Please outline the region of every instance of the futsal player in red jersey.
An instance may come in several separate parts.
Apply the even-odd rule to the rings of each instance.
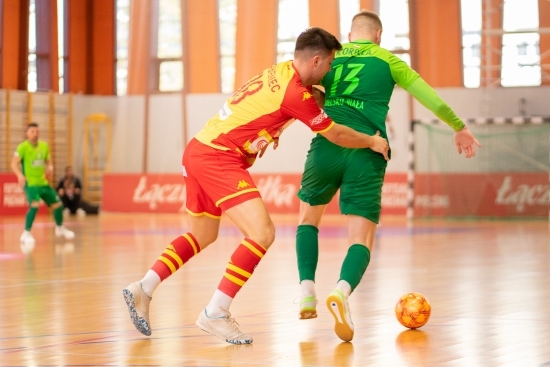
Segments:
[[[221,281],[210,302],[200,313],[196,323],[198,327],[232,344],[250,344],[253,340],[251,336],[241,331],[229,312],[230,305],[237,293],[250,277],[275,238],[275,229],[261,196],[247,169],[252,165],[258,154],[262,154],[270,143],[277,141],[282,132],[296,119],[302,121],[314,132],[322,135],[335,144],[352,148],[369,148],[384,155],[387,160],[388,142],[377,134],[370,136],[334,122],[318,107],[312,95],[311,85],[317,85],[330,68],[336,51],[343,47],[333,35],[320,28],[309,28],[298,37],[293,60],[276,64],[252,78],[227,100],[219,111],[188,144],[183,155],[183,174],[186,184],[186,201],[187,211],[190,215],[190,231],[172,241],[142,279],[129,285],[123,292],[133,324],[143,335],[151,335],[149,307],[155,287],[217,239],[222,211],[232,220],[244,236],[228,263]]]

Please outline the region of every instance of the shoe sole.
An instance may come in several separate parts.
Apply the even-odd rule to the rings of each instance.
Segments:
[[[301,310],[300,311],[300,319],[308,319],[317,318],[317,314],[316,309],[303,309]]]
[[[253,340],[231,340],[227,339],[208,330],[207,328],[200,324],[199,320],[197,320],[196,323],[197,327],[205,332],[217,337],[222,340],[228,343],[236,345],[248,344],[252,344]]]
[[[138,331],[144,335],[149,336],[151,335],[151,329],[149,325],[146,320],[138,315],[135,306],[135,302],[134,297],[132,293],[129,289],[124,289],[123,292],[124,298],[127,305],[131,320],[133,324]]]
[[[341,297],[330,295],[327,299],[326,303],[329,310],[334,318],[335,322],[334,330],[337,336],[342,340],[348,342],[352,340],[354,335],[354,330],[348,324],[346,320],[345,313],[345,306],[342,301]]]

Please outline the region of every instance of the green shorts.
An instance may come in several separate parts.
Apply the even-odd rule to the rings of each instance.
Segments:
[[[307,158],[301,182],[301,187],[297,194],[300,200],[313,206],[328,204],[340,188],[340,210],[342,214],[349,214],[361,216],[375,223],[379,222],[381,207],[381,194],[387,163],[382,155],[369,149],[356,149],[344,148],[332,143],[319,135],[313,139]]]
[[[41,199],[49,206],[56,203],[60,201],[60,199],[56,191],[50,186],[46,185],[47,186],[25,186],[24,190],[29,206],[33,202],[37,202]]]

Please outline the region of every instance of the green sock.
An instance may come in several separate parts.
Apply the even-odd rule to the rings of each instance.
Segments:
[[[304,280],[310,280],[315,281],[315,274],[318,261],[318,255],[319,251],[318,246],[318,234],[319,230],[315,226],[309,225],[300,225],[297,227],[296,242],[296,248],[298,267],[300,282]]]
[[[365,272],[370,261],[370,251],[366,246],[359,244],[354,244],[349,248],[346,256],[343,262],[340,274],[340,280],[345,280],[350,284],[352,292],[356,288]]]
[[[38,210],[38,208],[30,206],[26,214],[25,229],[25,230],[30,231]]]
[[[57,208],[53,210],[53,214],[55,221],[58,226],[61,226],[63,222],[63,207],[62,205]]]

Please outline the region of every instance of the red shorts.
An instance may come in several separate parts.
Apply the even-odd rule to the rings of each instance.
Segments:
[[[216,218],[220,217],[222,212],[245,201],[261,196],[247,169],[250,166],[242,155],[237,152],[219,150],[204,144],[193,138],[186,147],[182,160],[183,172],[186,184],[186,208],[189,213],[196,216],[205,215]]]

